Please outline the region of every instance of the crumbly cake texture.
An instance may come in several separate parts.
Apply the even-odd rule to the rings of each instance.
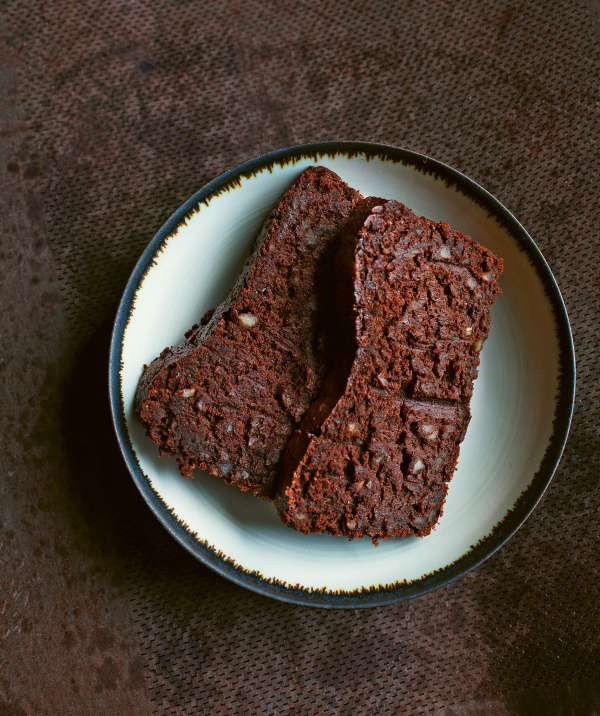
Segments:
[[[480,352],[490,329],[490,308],[500,290],[497,279],[503,268],[502,260],[464,234],[452,229],[447,223],[429,221],[397,202],[371,198],[358,203],[343,235],[337,265],[340,326],[339,346],[345,356],[337,365],[337,374],[326,379],[321,393],[294,434],[284,455],[276,504],[282,521],[301,532],[326,532],[351,538],[369,536],[376,544],[379,538],[428,535],[441,515],[448,486],[470,418],[469,405],[478,368]]]
[[[160,455],[177,455],[182,476],[192,476],[193,469],[198,467],[269,500],[274,496],[276,473],[282,452],[310,405],[317,399],[325,373],[329,372],[335,347],[327,327],[335,319],[331,314],[335,307],[335,287],[332,278],[334,261],[339,247],[340,229],[361,196],[325,167],[308,167],[284,194],[264,224],[238,280],[227,300],[187,333],[184,344],[164,350],[144,371],[136,393],[136,411],[149,436],[158,444]]]

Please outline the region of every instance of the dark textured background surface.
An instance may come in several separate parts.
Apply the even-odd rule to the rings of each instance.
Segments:
[[[600,240],[598,233],[600,134],[600,5],[594,0],[371,2],[272,2],[155,0],[19,1],[0,1],[0,291],[0,715],[231,714],[444,714],[600,714],[600,391]],[[448,163],[484,185],[518,217],[544,252],[562,290],[573,327],[578,363],[578,396],[571,435],[559,470],[535,513],[502,550],[477,569],[447,587],[411,602],[363,611],[329,612],[275,602],[238,588],[199,565],[163,531],[139,497],[121,459],[109,419],[106,380],[109,335],[120,294],[138,255],[169,214],[209,179],[252,156],[297,142],[355,138],[407,147]]]

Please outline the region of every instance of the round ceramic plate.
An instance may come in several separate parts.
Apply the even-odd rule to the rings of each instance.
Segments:
[[[517,220],[485,190],[453,169],[422,155],[386,146],[354,142],[313,144],[281,150],[252,160],[223,174],[195,194],[167,221],[147,247],[134,270],[122,298],[113,333],[110,362],[110,393],[114,423],[123,455],[138,488],[157,518],[184,547],[220,574],[252,590],[287,601],[326,607],[356,607],[383,604],[425,593],[468,571],[500,547],[519,527],[540,499],[559,461],[571,419],[574,390],[574,354],[568,318],[555,280],[537,247]],[[382,540],[376,547],[367,539],[353,541],[324,534],[302,535],[281,524],[274,506],[198,470],[193,480],[180,477],[175,458],[159,458],[157,449],[133,415],[134,394],[144,363],[150,363],[164,348],[182,342],[185,332],[229,293],[260,225],[281,194],[308,165],[325,165],[365,196],[375,195],[398,200],[431,220],[444,220],[504,258],[502,291],[493,308],[492,330],[483,350],[472,402],[472,416],[442,517],[428,537]]]

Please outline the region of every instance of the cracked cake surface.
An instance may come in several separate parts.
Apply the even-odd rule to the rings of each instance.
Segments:
[[[284,453],[276,503],[282,521],[301,532],[326,532],[351,538],[368,536],[375,542],[381,538],[428,534],[439,519],[470,417],[469,406],[481,350],[490,328],[490,309],[500,289],[497,280],[503,268],[502,261],[472,239],[443,222],[437,223],[416,215],[401,203],[371,197],[358,203],[345,229],[336,263],[339,326],[336,340],[340,348],[336,365],[324,381],[320,397],[311,406]]]

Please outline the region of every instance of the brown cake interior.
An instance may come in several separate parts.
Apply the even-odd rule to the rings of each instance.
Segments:
[[[496,279],[502,270],[502,261],[465,235],[442,223],[431,222],[397,202],[370,199],[359,203],[345,233],[337,264],[340,303],[339,344],[343,354],[336,367],[337,374],[326,379],[321,396],[311,407],[284,454],[277,503],[281,519],[299,531],[372,538],[428,534],[440,516],[449,481],[455,469],[460,446],[470,418],[469,405],[481,350],[490,328],[490,307],[500,290]]]
[[[149,436],[159,445],[160,455],[177,455],[182,475],[190,477],[194,468],[204,469],[262,497],[272,498],[277,467],[282,451],[312,402],[318,397],[324,375],[331,370],[333,351],[332,336],[325,326],[330,325],[335,304],[333,264],[339,245],[339,231],[360,196],[332,172],[322,167],[309,167],[284,194],[261,231],[240,278],[227,300],[213,312],[206,324],[194,328],[183,345],[167,349],[144,371],[136,397],[137,413]]]

